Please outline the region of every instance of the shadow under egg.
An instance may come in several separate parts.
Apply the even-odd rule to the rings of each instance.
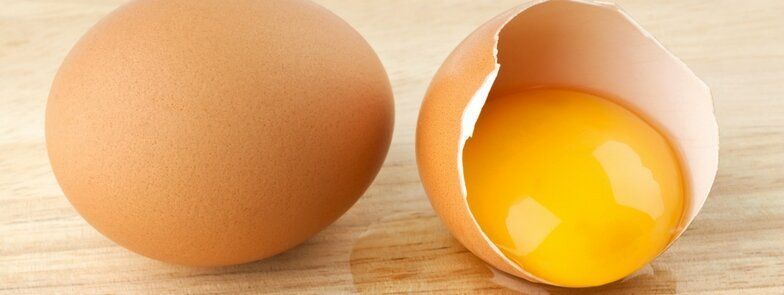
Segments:
[[[642,269],[626,278],[619,281],[598,287],[584,288],[566,288],[533,283],[520,279],[488,266],[494,274],[492,281],[510,290],[514,290],[524,294],[677,294],[677,281],[673,274],[669,271],[664,269],[657,269],[657,266],[648,265]]]
[[[414,212],[392,215],[384,218],[368,227],[354,245],[350,258],[350,267],[356,290],[362,294],[374,294],[394,292],[414,293],[418,292],[433,293],[480,292],[538,294],[627,294],[631,292],[639,293],[674,294],[677,290],[677,281],[672,273],[655,265],[647,266],[633,275],[623,280],[600,287],[577,289],[563,288],[528,282],[500,271],[486,264],[470,252],[451,236],[437,216],[429,212]]]

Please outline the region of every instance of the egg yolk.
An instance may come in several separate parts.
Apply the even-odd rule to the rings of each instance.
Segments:
[[[527,272],[552,284],[573,287],[598,286],[618,280],[634,272],[656,257],[671,241],[680,222],[684,205],[684,183],[678,157],[664,136],[633,112],[609,100],[585,93],[556,89],[535,89],[507,96],[489,98],[476,124],[473,135],[466,143],[463,158],[468,204],[481,229],[503,254]]]

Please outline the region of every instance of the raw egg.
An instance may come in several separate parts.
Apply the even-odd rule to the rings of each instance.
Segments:
[[[531,281],[569,287],[593,287],[617,281],[637,271],[661,254],[686,228],[703,205],[714,179],[718,160],[718,134],[710,93],[704,83],[615,6],[581,1],[556,1],[529,3],[501,15],[476,30],[450,56],[435,77],[421,108],[417,134],[417,158],[422,181],[436,211],[456,238],[477,256],[503,271]]]
[[[678,158],[665,137],[635,114],[608,100],[591,95],[573,91],[541,89],[488,100],[477,122],[473,136],[467,141],[463,154],[468,205],[483,232],[506,256],[535,275],[549,281],[562,282],[567,285],[593,285],[616,280],[641,267],[657,255],[671,240],[680,220],[684,201],[683,183]]]
[[[129,2],[99,22],[76,44],[63,63],[53,83],[46,111],[46,140],[52,168],[63,191],[78,212],[102,234],[130,250],[155,259],[184,265],[211,266],[238,264],[262,259],[292,248],[319,232],[347,211],[369,186],[380,168],[389,147],[393,125],[393,99],[388,77],[375,52],[351,26],[324,8],[306,0],[264,1],[242,0],[145,0]]]

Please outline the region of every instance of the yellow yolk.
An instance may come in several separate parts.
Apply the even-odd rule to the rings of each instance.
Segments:
[[[553,284],[572,287],[598,286],[618,280],[632,273],[654,259],[671,241],[682,216],[684,204],[684,183],[678,157],[664,136],[640,117],[623,107],[603,98],[579,92],[554,89],[536,89],[504,97],[489,98],[476,124],[473,135],[466,143],[463,158],[468,204],[481,229],[496,246],[511,260],[533,275]]]

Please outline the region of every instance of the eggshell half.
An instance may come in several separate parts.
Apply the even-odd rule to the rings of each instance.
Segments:
[[[245,263],[274,255],[303,242],[340,217],[362,195],[380,169],[390,143],[393,125],[393,100],[388,78],[377,56],[363,38],[345,22],[321,6],[305,0],[265,1],[239,0],[141,0],[127,4],[99,22],[74,47],[62,65],[53,84],[46,112],[46,137],[51,164],[60,186],[79,213],[100,232],[128,249],[159,260],[186,265],[211,266]]]
[[[501,14],[476,30],[452,52],[435,76],[421,107],[416,139],[417,159],[421,178],[432,205],[453,235],[473,253],[500,270],[531,281],[551,284],[532,275],[504,256],[479,228],[467,204],[462,167],[462,153],[465,142],[471,135],[487,96],[501,96],[536,86],[550,86],[580,89],[612,98],[643,115],[668,135],[675,149],[680,153],[688,192],[686,211],[677,235],[681,234],[695,217],[707,198],[716,174],[718,162],[718,130],[709,89],[687,66],[671,54],[615,5],[584,1],[553,0],[527,3]]]

